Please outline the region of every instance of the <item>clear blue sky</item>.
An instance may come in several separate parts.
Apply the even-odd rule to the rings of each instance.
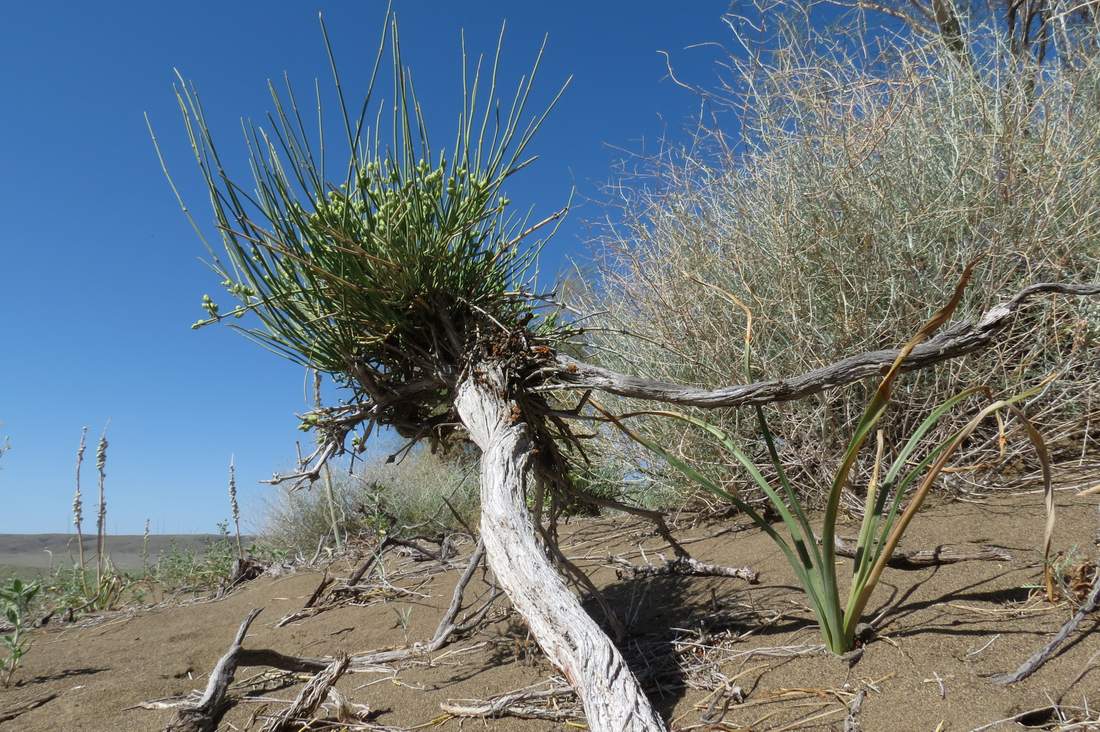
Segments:
[[[192,331],[202,293],[218,291],[217,278],[197,259],[203,252],[161,176],[142,118],[148,111],[182,192],[205,223],[209,220],[172,95],[174,66],[198,85],[223,151],[243,178],[238,118],[260,118],[269,108],[265,82],[287,71],[305,97],[314,77],[330,82],[316,17],[323,9],[351,99],[361,93],[385,9],[382,2],[84,3],[7,3],[0,29],[0,249],[0,434],[9,436],[12,450],[0,460],[0,532],[69,531],[75,448],[82,425],[90,426],[92,442],[109,418],[108,529],[116,533],[139,533],[147,516],[158,533],[209,531],[226,515],[225,476],[229,454],[235,452],[248,520],[257,519],[263,498],[274,490],[256,482],[291,464],[297,432],[293,413],[306,407],[303,372],[221,327]],[[680,72],[702,83],[714,78],[715,48],[685,49],[695,43],[727,40],[720,19],[726,0],[670,4],[663,2],[398,2],[403,47],[423,101],[445,120],[456,110],[460,29],[466,29],[468,48],[491,52],[501,21],[507,19],[506,56],[515,71],[528,64],[544,33],[550,34],[540,88],[547,95],[570,73],[576,80],[535,145],[542,159],[509,189],[513,200],[548,212],[576,186],[580,199],[543,266],[558,270],[571,257],[584,257],[584,220],[600,216],[600,209],[582,199],[596,196],[622,152],[651,147],[661,133],[679,135],[698,108],[697,98],[668,80],[660,50],[669,50]],[[85,463],[84,486],[89,502],[94,491],[94,458]]]

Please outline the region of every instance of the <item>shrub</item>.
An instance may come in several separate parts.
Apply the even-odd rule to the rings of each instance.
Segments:
[[[464,457],[444,458],[418,446],[401,458],[389,464],[380,459],[365,463],[353,475],[333,473],[334,495],[342,521],[341,530],[345,536],[376,533],[381,530],[403,534],[460,530],[476,521],[478,502],[476,461]],[[332,535],[327,499],[317,485],[310,489],[281,491],[278,498],[269,505],[263,533],[270,543],[293,550],[313,552],[324,536],[331,541]]]
[[[725,299],[731,294],[753,310],[757,323],[753,357],[759,378],[799,374],[854,353],[900,344],[912,323],[924,321],[950,293],[955,273],[978,254],[985,255],[959,312],[971,318],[1035,280],[1091,281],[1100,274],[1100,122],[1093,111],[1100,100],[1100,63],[1093,59],[1073,69],[1008,64],[1000,30],[971,28],[971,47],[985,50],[970,67],[937,42],[909,36],[876,47],[778,8],[757,33],[738,35],[749,51],[730,58],[734,76],[705,99],[736,113],[736,133],[726,134],[717,123],[701,128],[690,146],[664,149],[617,185],[615,205],[595,245],[600,279],[583,298],[596,347],[591,356],[618,370],[708,387],[736,382],[743,353],[743,322]],[[884,427],[890,445],[912,432],[924,414],[964,384],[986,383],[999,393],[1023,392],[1056,370],[1060,376],[1042,393],[1041,407],[1029,410],[1062,453],[1081,458],[1081,438],[1100,401],[1100,310],[1094,302],[1053,301],[1021,317],[1003,343],[987,352],[919,373],[897,389],[897,411]],[[773,420],[781,460],[808,499],[828,493],[833,455],[841,451],[872,389],[867,383],[787,405]],[[755,490],[737,474],[730,457],[684,424],[653,420],[637,425],[642,436],[672,449],[722,486]],[[752,417],[730,411],[706,416],[724,430],[748,441],[745,447],[768,463]],[[989,426],[971,440],[994,464],[1005,465]],[[645,471],[657,486],[677,488],[691,485],[658,464]],[[611,440],[608,460],[646,462],[629,443]],[[981,473],[954,473],[956,486],[982,479]],[[624,411],[645,407],[615,402]],[[960,425],[948,420],[944,435]]]
[[[202,549],[172,545],[159,557],[151,569],[150,578],[164,591],[177,590],[195,592],[210,591],[218,588],[231,576],[234,564],[238,556],[237,546],[229,532],[227,520],[218,523],[219,534],[217,538],[210,539]]]
[[[1002,411],[1012,412],[1023,424],[1042,464],[1049,516],[1044,545],[1044,568],[1048,598],[1054,600],[1048,561],[1053,523],[1051,483],[1045,443],[1015,404],[1033,396],[1042,386],[989,404],[961,428],[937,443],[925,439],[943,418],[983,389],[976,387],[965,389],[933,408],[896,452],[896,457],[886,468],[883,433],[878,430],[874,467],[866,491],[862,523],[857,541],[847,601],[842,600],[834,545],[841,497],[861,450],[888,410],[904,358],[948,319],[960,300],[970,273],[969,267],[952,300],[908,341],[878,385],[856,425],[831,480],[820,532],[820,544],[793,484],[780,461],[763,406],[754,407],[758,424],[782,492],[778,491],[726,432],[707,422],[675,412],[655,412],[653,416],[667,416],[700,429],[705,436],[737,460],[781,520],[789,540],[773,528],[771,520],[755,510],[735,492],[726,491],[660,445],[636,436],[619,423],[620,429],[662,457],[693,483],[735,505],[775,542],[788,561],[809,601],[827,648],[840,655],[853,649],[861,616],[887,562],[951,456],[985,419]],[[906,502],[907,492],[915,485],[911,498]],[[752,330],[744,339],[748,349]]]

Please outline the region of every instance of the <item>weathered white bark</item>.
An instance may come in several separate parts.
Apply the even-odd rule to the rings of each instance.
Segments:
[[[489,364],[471,373],[458,388],[455,404],[459,415],[481,452],[481,531],[489,566],[547,656],[561,670],[580,698],[590,729],[596,732],[642,731],[649,732],[666,729],[615,645],[586,612],[549,561],[537,541],[534,523],[526,504],[525,485],[529,472],[532,444],[525,424],[517,418],[513,403],[506,398],[501,370]]]

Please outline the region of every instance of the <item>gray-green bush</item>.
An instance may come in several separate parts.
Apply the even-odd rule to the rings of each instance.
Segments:
[[[713,108],[736,112],[736,133],[724,132],[719,123],[703,125],[689,147],[668,147],[621,180],[596,247],[599,280],[583,298],[597,357],[614,369],[703,386],[730,384],[740,377],[745,321],[729,297],[742,301],[755,316],[753,359],[757,379],[798,374],[856,352],[896,346],[946,298],[965,262],[984,254],[959,316],[974,317],[1026,285],[1038,281],[1096,281],[1100,273],[1100,65],[1092,59],[1069,71],[1053,61],[1040,69],[1008,61],[1000,30],[967,28],[978,61],[965,65],[937,39],[905,37],[869,48],[854,29],[848,36],[812,23],[792,5],[773,7],[750,41],[735,18],[728,19],[743,50],[729,58],[730,76],[718,89],[702,93]],[[1097,444],[1085,431],[1100,413],[1100,310],[1095,303],[1054,299],[1023,314],[1002,343],[989,351],[915,374],[896,393],[897,412],[888,426],[888,443],[913,430],[923,414],[963,386],[986,383],[999,393],[1021,392],[1056,370],[1060,376],[1028,408],[1062,459],[1090,460]],[[864,384],[780,407],[772,422],[785,468],[813,499],[826,492],[834,461],[870,393]],[[668,447],[729,489],[737,472],[713,442],[679,423],[653,420],[637,425],[645,437]],[[765,456],[751,416],[732,411],[705,417]],[[967,457],[1000,470],[1006,465],[999,436],[986,430],[973,439]],[[611,441],[606,460],[647,465],[634,445]],[[647,473],[657,487],[681,488],[682,479],[655,466]],[[960,489],[989,480],[989,473],[961,471],[951,476]],[[1027,444],[1007,434],[1009,446]]]
[[[353,538],[364,534],[373,535],[383,531],[400,534],[429,534],[452,530],[464,530],[463,524],[472,525],[477,523],[478,491],[477,462],[471,459],[440,457],[424,447],[418,447],[390,464],[381,459],[359,464],[353,474],[333,470],[333,492],[341,519],[341,530],[346,537]],[[321,485],[295,491],[284,489],[269,503],[263,533],[270,544],[311,553],[323,539],[326,544],[332,541],[329,507]]]

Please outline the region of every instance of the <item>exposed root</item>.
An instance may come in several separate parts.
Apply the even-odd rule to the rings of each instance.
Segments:
[[[887,562],[887,566],[899,569],[919,569],[928,567],[967,561],[1011,561],[1012,555],[1002,548],[990,546],[981,546],[970,548],[964,546],[940,545],[933,549],[913,550],[907,551],[895,550]],[[836,537],[834,543],[835,551],[838,556],[853,558],[857,555],[857,546],[855,541],[841,537]]]
[[[542,688],[542,684],[498,695],[485,700],[456,700],[440,703],[441,710],[452,717],[471,717],[490,718],[509,717],[557,721],[561,722],[583,720],[584,714],[573,691],[558,677],[550,682],[550,688]]]
[[[1076,628],[1088,614],[1097,609],[1100,604],[1100,570],[1095,577],[1091,593],[1073,616],[1069,619],[1049,642],[1030,657],[1013,672],[997,675],[991,678],[996,683],[1004,685],[1016,683],[1028,677],[1047,661],[1055,652],[1058,647]]]
[[[287,732],[304,719],[308,727],[314,715],[328,696],[331,689],[337,681],[348,669],[349,659],[346,655],[341,655],[324,670],[313,677],[304,687],[288,708],[271,718],[262,728],[262,732]]]
[[[683,555],[659,565],[634,565],[621,557],[610,556],[609,560],[615,565],[616,573],[620,579],[625,578],[633,579],[658,576],[708,576],[738,578],[755,585],[759,579],[759,573],[750,566],[734,567],[704,563],[689,556]]]
[[[844,732],[861,732],[862,728],[859,722],[859,716],[866,693],[862,688],[852,699],[848,708],[848,713],[843,726]]]

